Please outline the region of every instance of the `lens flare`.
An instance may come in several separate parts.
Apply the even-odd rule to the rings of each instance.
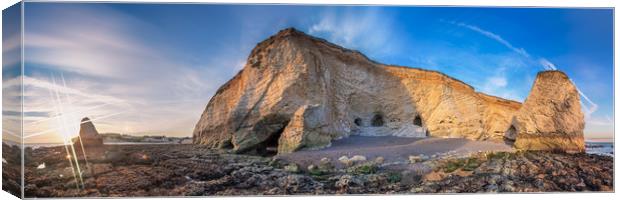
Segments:
[[[65,159],[70,163],[77,190],[84,189],[84,181],[82,175],[84,165],[87,171],[90,167],[86,150],[82,141],[82,138],[78,137],[77,141],[71,140],[78,135],[81,124],[76,122],[80,121],[81,117],[86,116],[87,112],[107,106],[117,104],[113,103],[104,102],[84,108],[78,109],[74,106],[76,102],[71,98],[69,93],[65,92],[68,87],[62,72],[59,77],[52,75],[50,77],[51,83],[47,88],[49,93],[52,112],[48,118],[31,122],[30,125],[44,123],[49,123],[49,129],[26,135],[24,135],[24,139],[47,134],[53,134],[58,136],[64,144],[66,154]],[[123,111],[121,112],[113,113],[91,117],[91,121],[109,118],[127,112]],[[74,144],[74,142],[79,142],[80,145]]]

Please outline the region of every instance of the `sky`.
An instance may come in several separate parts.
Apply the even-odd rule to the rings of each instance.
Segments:
[[[77,134],[81,117],[90,117],[99,131],[139,135],[191,136],[194,127],[207,103],[217,88],[231,78],[242,68],[249,53],[257,43],[285,28],[292,27],[345,47],[358,50],[377,62],[437,70],[470,84],[479,91],[496,96],[523,102],[528,95],[537,72],[548,69],[558,69],[567,73],[582,93],[583,110],[586,116],[586,138],[613,138],[613,11],[608,9],[519,8],[329,6],[253,5],[233,5],[116,4],[92,3],[88,4],[27,2],[25,8],[25,69],[24,132],[26,143],[57,142]]]
[[[21,125],[20,127],[21,119],[21,103],[20,98],[21,88],[19,79],[15,79],[21,74],[21,67],[20,63],[21,59],[21,48],[19,48],[21,44],[20,23],[21,10],[19,5],[16,4],[2,11],[2,22],[3,26],[2,31],[2,78],[3,82],[2,97],[2,109],[3,113],[2,120],[2,140],[20,143],[21,141]]]

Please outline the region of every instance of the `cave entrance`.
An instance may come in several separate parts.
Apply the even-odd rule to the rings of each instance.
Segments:
[[[415,117],[413,121],[413,123],[414,125],[422,127],[422,121],[419,115]]]
[[[384,124],[384,119],[383,115],[379,114],[375,114],[372,119],[371,124],[372,126],[376,127],[383,126]]]
[[[255,124],[253,128],[253,138],[262,141],[257,144],[251,149],[246,149],[253,151],[249,154],[256,154],[262,156],[273,156],[278,153],[277,148],[278,150],[279,140],[281,136],[289,122],[290,118],[289,116],[277,114],[271,114],[264,117]]]
[[[256,149],[256,153],[261,156],[273,156],[277,155],[278,151],[279,140],[281,136],[284,131],[285,127],[281,127],[283,128],[279,129],[269,136],[265,141],[258,145]]]
[[[354,120],[354,124],[361,127],[363,123],[362,124],[362,119],[360,118],[355,118]]]
[[[509,145],[513,145],[516,139],[517,129],[513,126],[515,125],[511,125],[507,131],[505,133],[504,138],[504,142]]]

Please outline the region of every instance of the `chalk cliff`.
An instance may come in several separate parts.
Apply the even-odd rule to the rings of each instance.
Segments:
[[[513,119],[522,108],[521,103],[476,92],[474,88],[441,72],[398,66],[380,64],[369,59],[359,52],[343,48],[293,29],[285,29],[257,45],[250,54],[245,67],[227,83],[221,86],[209,102],[194,130],[193,137],[194,143],[207,145],[213,148],[230,148],[240,153],[284,153],[306,148],[320,148],[330,145],[330,141],[354,134],[379,136],[388,135],[407,137],[456,137],[477,140],[490,140],[503,142],[512,124],[521,122]],[[541,107],[548,106],[544,104],[536,104]],[[519,139],[512,136],[509,140]]]

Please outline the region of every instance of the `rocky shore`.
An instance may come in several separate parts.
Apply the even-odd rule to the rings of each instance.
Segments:
[[[2,148],[2,189],[8,192],[13,195],[17,196],[21,196],[21,161],[21,153],[20,149],[18,145],[10,145],[4,142],[3,141]]]
[[[85,196],[96,197],[163,196],[245,195],[339,194],[386,194],[484,192],[536,192],[613,191],[613,158],[599,155],[520,151],[512,153],[506,152],[491,153],[480,152],[458,157],[434,157],[423,155],[415,155],[399,164],[387,164],[382,157],[368,158],[363,156],[347,158],[347,163],[343,165],[344,160],[321,159],[306,167],[275,157],[265,157],[233,154],[228,151],[209,149],[199,145],[166,144],[162,145],[105,145],[100,148],[87,150],[86,158],[78,151],[79,166],[82,176],[75,176],[64,147],[45,147],[26,151],[25,197],[66,197]]]

